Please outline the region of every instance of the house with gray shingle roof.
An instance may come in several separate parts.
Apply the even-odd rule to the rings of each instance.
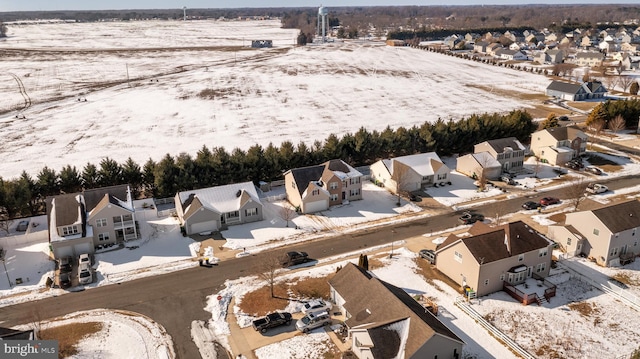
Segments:
[[[581,66],[596,67],[601,65],[605,58],[604,54],[600,52],[578,52],[574,60],[576,65]]]
[[[402,289],[379,279],[369,272],[351,263],[347,263],[329,282],[331,299],[335,305],[334,310],[342,311],[345,315],[345,321],[352,344],[351,349],[358,358],[384,359],[393,358],[421,359],[426,358],[461,358],[464,342],[434,315]]]
[[[446,166],[435,152],[425,153],[410,155],[388,159],[383,159],[376,162],[370,166],[371,179],[376,183],[385,187],[394,193],[403,192],[410,192],[418,190],[424,186],[432,185],[437,183],[448,182],[450,169]]]
[[[329,209],[329,207],[346,203],[350,201],[362,199],[362,174],[342,160],[334,159],[320,165],[291,169],[284,173],[285,189],[288,201],[301,213],[313,213]]]
[[[87,254],[94,253],[97,246],[120,243],[140,237],[136,224],[135,213],[129,186],[125,185],[114,186],[87,190],[82,192],[49,197],[45,199],[47,218],[49,226],[49,240],[54,258],[69,256],[76,257],[81,254]]]
[[[591,99],[597,99],[604,98],[608,91],[606,89],[600,82],[592,81],[579,84],[553,80],[548,86],[545,91],[546,95],[557,98],[569,101],[581,101]]]
[[[619,266],[633,261],[640,253],[640,203],[637,199],[606,206],[595,210],[567,213],[564,225],[557,225],[549,226],[549,237],[557,242],[570,256],[579,255],[584,255],[594,260],[601,266]]]
[[[577,157],[586,152],[586,148],[588,136],[575,126],[568,126],[564,127],[558,127],[543,129],[532,134],[530,148],[534,155],[542,161],[547,162],[553,165],[563,165],[572,159]]]
[[[535,275],[543,278],[548,276],[551,262],[552,242],[522,221],[517,221],[500,226],[492,227],[482,222],[476,222],[469,230],[467,235],[458,235],[452,234],[436,249],[436,268],[462,287],[467,287],[479,296],[485,295],[502,290],[506,284],[513,286],[523,283],[529,278]]]
[[[182,227],[187,235],[216,231],[226,229],[230,225],[234,225],[255,222],[263,219],[263,206],[259,198],[255,185],[251,182],[239,183],[194,190],[178,192],[175,197],[176,212]]]

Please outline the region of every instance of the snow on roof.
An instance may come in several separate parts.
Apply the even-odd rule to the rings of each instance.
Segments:
[[[497,167],[501,167],[501,165],[499,161],[498,161],[486,151],[482,151],[484,152],[475,153],[471,154],[480,165],[484,168]]]
[[[430,152],[428,153],[424,153],[393,158],[394,159],[388,159],[382,160],[393,175],[393,162],[396,161],[400,162],[410,167],[418,173],[423,176],[434,175],[434,170],[431,164],[431,160],[435,160],[441,163],[443,162],[435,152]]]
[[[255,187],[253,183],[249,181],[249,182],[238,183],[195,190],[179,192],[178,195],[181,203],[185,203],[191,194],[195,195],[202,203],[206,207],[210,207],[221,213],[224,213],[238,210],[239,206],[239,198],[238,193],[243,191],[250,195],[253,200],[259,203],[260,201]]]

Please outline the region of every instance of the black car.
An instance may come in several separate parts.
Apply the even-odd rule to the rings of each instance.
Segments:
[[[290,251],[292,252],[288,252],[284,255],[283,256],[280,261],[283,267],[288,267],[290,266],[304,263],[308,261],[308,255],[306,252],[294,251]]]
[[[59,275],[59,286],[64,289],[69,288],[71,285],[71,273],[69,272],[61,272]]]
[[[484,221],[484,216],[481,214],[468,212],[464,212],[463,215],[459,217],[460,222],[463,224],[472,224],[478,221]]]
[[[60,272],[71,272],[72,270],[72,268],[71,257],[61,257],[59,260],[59,266]]]
[[[528,202],[523,203],[522,207],[525,209],[530,210],[536,209],[542,206],[541,205],[539,202],[530,201],[526,201]]]
[[[409,197],[410,201],[416,202],[420,202],[422,199],[421,197],[412,193],[408,195],[410,196]]]

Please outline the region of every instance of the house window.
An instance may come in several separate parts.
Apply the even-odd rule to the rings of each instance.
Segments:
[[[360,194],[360,190],[359,189],[355,189],[350,191],[350,196],[358,196]]]
[[[109,233],[101,233],[99,234],[98,235],[98,240],[101,241],[105,241],[109,240]]]
[[[520,262],[524,260],[524,254],[520,254],[518,257],[518,262]]]
[[[439,174],[437,177],[438,180],[443,180],[447,178],[447,174]]]
[[[320,191],[317,189],[312,191],[312,195],[319,195]]]
[[[544,272],[544,271],[546,268],[546,263],[543,262],[543,263],[538,264],[536,267],[536,271],[537,273]]]
[[[599,235],[599,230],[596,228],[593,229],[593,234],[595,235]]]
[[[294,188],[295,190],[296,186],[295,182],[291,182],[292,188]]]
[[[633,244],[634,247],[637,246],[638,242],[639,241],[634,241],[634,246]]]
[[[78,228],[75,226],[66,226],[62,228],[63,237],[64,236],[70,235],[74,234],[77,234],[78,232]]]
[[[103,219],[97,219],[96,222],[96,226],[99,227],[103,227],[107,226],[107,219],[105,218],[101,218]]]
[[[618,253],[618,248],[616,247],[614,248],[612,248],[610,255],[612,256],[616,256]]]
[[[455,251],[454,255],[454,259],[459,262],[462,263],[462,254],[456,251]]]
[[[337,201],[338,199],[338,195],[336,194],[332,194],[331,197],[331,201]]]
[[[239,216],[239,211],[232,211],[234,212],[230,212],[226,213],[226,217],[229,218],[238,218]]]
[[[505,277],[505,274],[501,274],[500,277],[500,281],[504,281]]]
[[[350,178],[350,184],[356,184],[360,183],[360,178],[358,177],[354,178]]]
[[[540,249],[539,252],[539,257],[542,257],[547,256],[548,251],[547,248],[543,248],[545,249]]]
[[[245,216],[254,216],[258,214],[257,208],[247,208],[249,209],[245,209]]]
[[[330,189],[334,190],[338,188],[338,183],[336,182],[330,182]]]
[[[571,245],[571,238],[567,238],[567,242],[566,243],[568,246]]]
[[[487,279],[484,281],[484,284],[486,287],[489,283],[489,279]]]

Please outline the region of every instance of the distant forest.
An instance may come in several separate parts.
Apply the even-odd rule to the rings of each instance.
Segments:
[[[578,27],[596,27],[601,24],[611,26],[625,23],[631,19],[640,19],[640,5],[608,5],[555,5],[453,6],[388,6],[366,7],[329,7],[329,22],[331,26],[340,26],[354,34],[384,37],[387,32],[402,30],[453,30],[461,32],[473,31],[477,32],[481,29],[513,29],[520,28],[547,29],[562,31]],[[183,13],[181,8],[170,9],[82,11],[14,12],[0,12],[0,21],[4,22],[28,19],[58,19],[88,22],[110,19],[137,20],[154,18],[167,19],[182,19]],[[222,18],[231,19],[251,17],[263,17],[280,18],[284,28],[296,28],[307,34],[315,34],[318,8],[251,8],[229,9],[187,9],[187,15],[191,18]]]

